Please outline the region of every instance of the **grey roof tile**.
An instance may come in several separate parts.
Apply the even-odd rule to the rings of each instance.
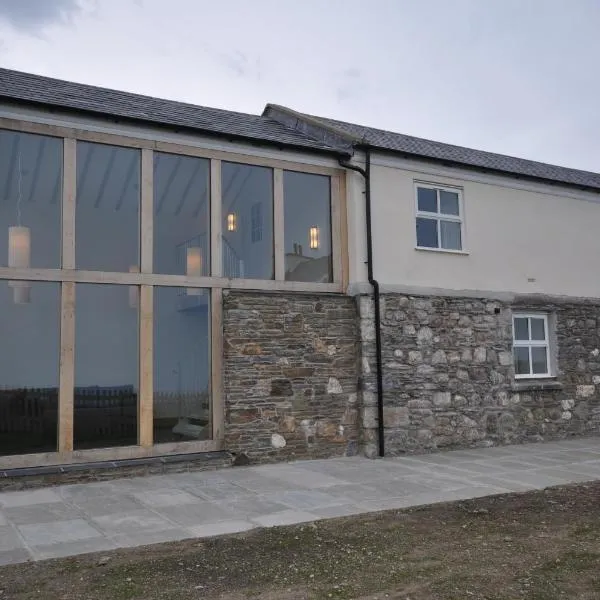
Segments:
[[[340,153],[339,149],[301,134],[268,117],[206,107],[60,80],[23,72],[0,68],[0,99],[33,103],[82,112],[137,120],[155,124],[197,130],[204,133],[246,139],[250,141],[324,152]]]
[[[305,115],[313,121],[320,121],[326,126],[350,135],[358,142],[362,142],[379,149],[435,160],[455,163],[469,167],[496,171],[528,178],[532,178],[589,189],[600,190],[600,174],[586,171],[557,166],[519,158],[437,142],[393,132],[311,115]]]

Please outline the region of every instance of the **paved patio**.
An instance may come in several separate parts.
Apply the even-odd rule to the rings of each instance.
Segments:
[[[5,493],[0,493],[0,565],[191,538],[239,532],[254,528],[293,524],[327,518],[512,492],[524,491],[600,478],[600,437],[552,443],[458,451],[372,461],[358,457],[225,469],[218,471],[163,475]]]

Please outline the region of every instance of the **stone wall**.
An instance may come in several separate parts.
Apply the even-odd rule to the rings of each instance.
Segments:
[[[248,458],[250,462],[350,455],[357,453],[358,425],[357,386],[358,369],[357,360],[358,344],[356,310],[353,299],[345,296],[247,292],[225,292],[223,301],[224,339],[223,379],[225,402],[225,449],[236,454],[238,461]]]
[[[381,312],[384,391],[384,416],[386,455],[445,448],[514,443],[549,439],[600,431],[600,305],[589,302],[555,302],[529,298],[518,299],[511,304],[481,299],[445,297],[419,297],[391,294],[382,296]],[[549,314],[558,376],[551,380],[515,381],[512,358],[512,310],[544,312]],[[373,303],[370,297],[359,297],[362,383],[362,441],[365,453],[371,457],[377,454],[377,423]]]

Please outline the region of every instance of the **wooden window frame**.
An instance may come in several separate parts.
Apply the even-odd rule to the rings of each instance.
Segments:
[[[57,451],[37,454],[0,456],[0,468],[10,469],[30,466],[126,459],[177,453],[189,453],[220,450],[223,442],[225,411],[222,389],[222,369],[223,327],[222,298],[224,289],[320,293],[343,293],[348,285],[348,260],[345,185],[346,170],[210,149],[200,147],[92,131],[83,128],[63,127],[1,117],[0,129],[60,138],[63,142],[62,256],[60,269],[18,268],[0,267],[0,280],[46,281],[59,283],[61,287],[59,415]],[[137,286],[139,293],[139,350],[138,445],[84,450],[73,450],[73,425],[76,295],[76,283],[111,284]],[[211,296],[210,341],[210,382],[212,409],[212,440],[189,441],[153,444],[153,291],[155,286],[208,288]],[[140,236],[140,273],[75,270],[76,147],[78,140],[141,150]],[[208,159],[210,163],[210,211],[211,276],[199,277],[153,273],[153,179],[154,151]],[[275,280],[222,278],[221,219],[221,161],[269,167],[273,169],[274,187],[274,217],[273,221]],[[320,283],[285,281],[284,263],[283,170],[326,175],[331,178],[331,209],[332,221],[333,283]]]

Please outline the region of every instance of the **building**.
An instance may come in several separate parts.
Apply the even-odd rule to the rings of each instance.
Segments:
[[[5,344],[0,365],[0,469],[205,453],[220,450],[254,461],[366,453],[371,456],[466,445],[507,443],[598,431],[596,383],[600,383],[599,284],[591,274],[598,250],[600,175],[460,148],[301,114],[272,104],[258,117],[81,85],[0,68],[0,327]]]

